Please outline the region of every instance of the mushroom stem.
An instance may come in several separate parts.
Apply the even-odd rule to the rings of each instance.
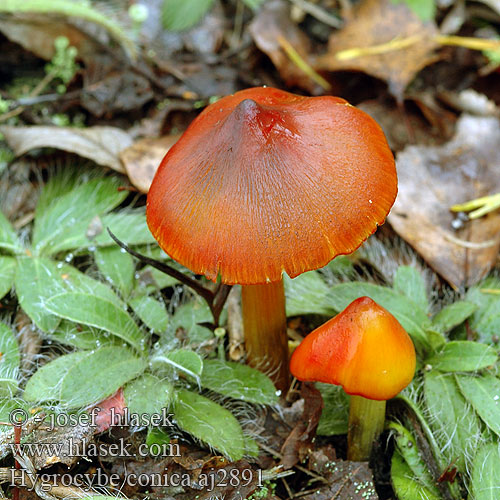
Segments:
[[[288,363],[288,346],[286,330],[285,298],[283,280],[274,283],[242,286],[242,308],[246,351],[248,364],[268,374],[278,388],[284,395],[289,387],[290,378]]]
[[[368,399],[361,396],[350,396],[350,406],[348,430],[348,448],[347,459],[353,461],[367,461],[370,457],[373,444],[383,430],[385,417],[386,400],[381,401]]]

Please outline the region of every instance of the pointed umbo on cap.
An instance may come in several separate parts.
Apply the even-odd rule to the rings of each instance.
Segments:
[[[255,284],[279,281],[284,271],[292,278],[306,271],[322,267],[337,255],[351,253],[383,222],[396,197],[397,181],[394,160],[382,130],[369,115],[336,97],[303,97],[272,88],[251,88],[223,98],[207,107],[192,123],[162,161],[151,186],[147,201],[147,220],[150,230],[162,249],[171,257],[196,273],[215,281],[219,274],[223,283]]]
[[[346,309],[309,334],[294,351],[290,363],[290,371],[297,379],[305,381],[315,381],[337,385],[341,385],[347,394],[356,395],[375,400],[386,400],[392,398],[411,382],[415,372],[416,358],[413,342],[407,333],[393,315],[368,297],[361,297],[352,302]]]

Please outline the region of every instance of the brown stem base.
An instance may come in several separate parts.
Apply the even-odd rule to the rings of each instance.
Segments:
[[[283,281],[275,283],[242,286],[242,303],[245,344],[248,364],[269,375],[277,387],[284,394],[288,391],[290,380],[288,361],[288,345],[286,331],[285,299]]]

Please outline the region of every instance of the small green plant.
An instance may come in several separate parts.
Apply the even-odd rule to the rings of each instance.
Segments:
[[[428,21],[434,19],[436,12],[436,0],[391,0],[394,4],[404,3],[423,21]]]
[[[269,481],[264,481],[263,485],[257,490],[248,497],[248,500],[255,500],[262,499],[275,494],[276,484],[275,482],[271,481],[267,480]]]
[[[69,41],[67,37],[61,36],[54,40],[55,53],[51,61],[46,65],[45,70],[48,76],[52,79],[57,79],[63,82],[57,85],[57,92],[61,94],[65,93],[67,88],[67,84],[71,82],[79,68],[78,64],[75,61],[77,54],[77,49],[74,47],[69,45]]]

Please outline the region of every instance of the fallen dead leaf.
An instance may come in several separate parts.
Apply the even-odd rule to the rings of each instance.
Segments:
[[[333,71],[346,70],[362,71],[387,82],[391,93],[402,103],[404,90],[420,70],[437,59],[433,52],[439,45],[434,39],[438,32],[434,21],[422,22],[404,2],[396,4],[389,0],[366,0],[358,3],[352,14],[341,30],[332,34],[329,40],[328,53],[317,59],[316,69]],[[374,47],[385,49],[378,53],[369,53],[346,59],[339,59],[337,53],[352,49],[368,49],[368,53]]]
[[[500,213],[492,213],[483,218],[465,223],[464,227],[454,230],[452,224],[457,217],[448,210],[453,205],[500,191],[500,151],[498,147],[500,140],[500,121],[493,117],[475,117],[464,114],[457,123],[457,131],[452,140],[440,147],[410,146],[396,156],[399,182],[399,193],[388,220],[397,233],[412,245],[435,270],[455,288],[473,285],[485,276],[495,263],[500,247]]]
[[[69,127],[39,126],[16,127],[10,126],[0,126],[0,132],[4,134],[7,142],[16,155],[20,156],[34,149],[45,148],[54,148],[74,153],[91,160],[100,165],[109,167],[124,174],[125,170],[118,156],[121,151],[131,145],[132,141],[127,132],[117,128],[105,126],[90,127],[83,129]]]
[[[66,21],[57,17],[37,14],[26,13],[13,15],[0,19],[0,31],[10,40],[19,44],[27,50],[46,60],[51,60],[55,52],[54,42],[57,37],[64,36],[69,40],[70,45],[78,49],[79,58],[85,59],[98,51],[98,45],[79,29]]]
[[[147,193],[157,169],[168,150],[176,143],[181,134],[174,134],[155,139],[144,138],[138,141],[131,146],[122,151],[119,156],[125,167],[126,172],[132,184],[142,192]]]
[[[303,461],[307,457],[314,447],[312,443],[315,437],[318,424],[323,406],[323,401],[320,392],[315,388],[314,384],[308,383],[303,383],[300,394],[304,401],[302,414],[284,443],[280,452],[282,456],[281,464],[285,470],[290,469],[298,463]]]
[[[318,87],[309,77],[291,61],[283,48],[283,43],[279,41],[283,39],[291,45],[306,62],[309,58],[310,43],[307,37],[290,19],[290,3],[282,0],[272,0],[263,4],[249,26],[250,33],[258,48],[268,56],[276,67],[286,84],[291,87],[297,86],[314,94]]]

